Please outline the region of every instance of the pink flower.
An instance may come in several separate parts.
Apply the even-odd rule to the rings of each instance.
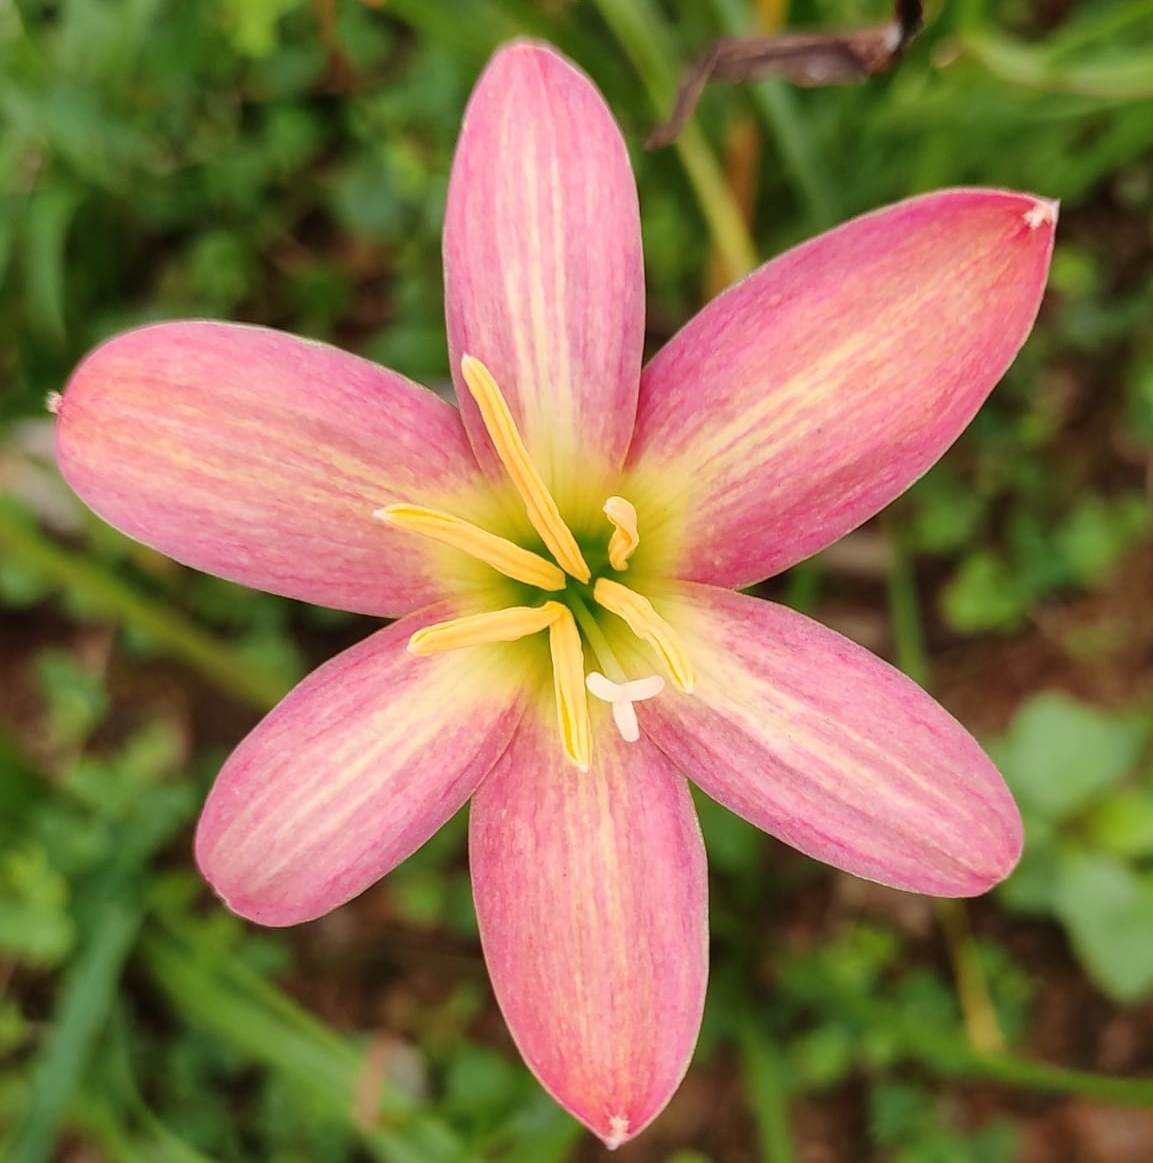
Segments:
[[[744,818],[818,859],[892,887],[950,897],[981,893],[1009,873],[1021,850],[1021,819],[997,771],[966,731],[907,677],[793,610],[734,592],[812,555],[875,513],[924,473],[961,432],[1028,336],[1044,288],[1057,212],[1049,201],[1001,190],[951,190],[913,199],[855,220],[769,263],[705,308],[641,371],[644,289],[637,199],[624,143],[604,102],[587,78],[546,46],[520,43],[499,51],[473,93],[454,165],[444,239],[448,334],[461,411],[395,373],[320,344],[257,328],[206,321],[136,329],[101,346],[74,374],[59,409],[58,463],[76,493],[113,526],[191,566],[277,594],[398,620],[321,667],[261,722],[224,765],[201,818],[195,848],[202,872],[233,910],[265,925],[290,925],[320,916],[371,886],[472,798],[470,857],[483,948],[502,1009],[525,1060],[554,1098],[612,1147],[638,1134],[664,1107],[685,1072],[698,1032],[707,975],[706,864],[686,777]]]

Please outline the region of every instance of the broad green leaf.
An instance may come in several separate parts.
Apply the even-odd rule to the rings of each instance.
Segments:
[[[1134,1002],[1153,989],[1153,880],[1110,856],[1069,851],[1060,864],[1055,902],[1057,912],[1067,928],[1074,946],[1089,975],[1109,996],[1122,1003]]]
[[[1029,602],[1009,568],[1001,558],[991,551],[981,550],[966,558],[942,592],[941,600],[942,612],[949,625],[959,633],[967,634],[991,630],[1007,630],[1016,627],[1023,619]]]
[[[1076,504],[1058,535],[1058,544],[1072,573],[1083,583],[1092,584],[1104,578],[1123,555],[1140,540],[1150,524],[1150,508],[1141,494],[1130,494],[1111,499],[1089,495]]]
[[[1049,835],[1038,841],[1027,822],[1025,847],[1021,860],[1009,878],[996,888],[998,897],[1009,909],[1026,914],[1045,915],[1052,912],[1056,888],[1055,871],[1059,854]]]
[[[1088,805],[1098,793],[1133,770],[1149,732],[1149,718],[1131,714],[1111,714],[1053,691],[1034,696],[1016,715],[1005,737],[989,749],[1025,813],[1060,822]]]
[[[1153,856],[1153,789],[1133,787],[1120,790],[1095,806],[1085,822],[1085,836],[1092,845],[1119,856],[1131,858],[1147,858]]]
[[[84,197],[71,187],[55,186],[30,199],[25,209],[24,227],[21,238],[25,268],[25,291],[27,318],[34,329],[48,339],[62,344],[66,334],[65,300],[67,235],[74,217]]]

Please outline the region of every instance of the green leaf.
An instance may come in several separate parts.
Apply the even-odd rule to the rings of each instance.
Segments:
[[[1092,846],[1104,849],[1118,856],[1132,858],[1153,858],[1153,790],[1145,788],[1124,788],[1095,806],[1085,822],[1085,837]]]
[[[304,0],[221,0],[220,6],[234,49],[240,54],[258,58],[267,56],[276,48],[278,39],[278,26],[282,18],[302,4]]]
[[[62,343],[66,335],[65,294],[66,245],[69,228],[82,200],[78,192],[68,187],[54,187],[31,198],[26,208],[22,238],[26,285],[25,296],[28,321],[35,330],[51,341]]]
[[[1144,497],[1137,493],[1111,499],[1089,496],[1079,502],[1058,534],[1058,543],[1071,571],[1081,583],[1092,584],[1106,577],[1120,558],[1140,540],[1149,525],[1149,507]]]
[[[1153,880],[1112,857],[1070,850],[1060,864],[1055,906],[1089,975],[1107,993],[1120,1003],[1134,1002],[1153,989]]]
[[[1059,856],[1050,836],[1043,836],[1040,841],[1035,840],[1034,831],[1026,820],[1026,841],[1021,860],[1010,877],[997,888],[997,895],[1007,907],[1018,912],[1036,915],[1047,915],[1053,910],[1056,887],[1056,866]]]
[[[1012,629],[1022,621],[1028,606],[1028,598],[1003,560],[991,552],[981,550],[965,560],[942,592],[941,601],[942,612],[949,625],[959,633],[968,634],[984,631]]]
[[[69,894],[67,881],[50,863],[44,849],[38,845],[28,843],[9,849],[0,856],[0,949],[6,955],[35,965],[56,966],[69,952],[74,942],[75,928],[68,910]]]
[[[1058,693],[1045,693],[1035,696],[1017,713],[1005,738],[989,749],[1025,812],[1058,822],[1086,807],[1099,792],[1133,770],[1149,732],[1149,719],[1144,716],[1109,714]]]

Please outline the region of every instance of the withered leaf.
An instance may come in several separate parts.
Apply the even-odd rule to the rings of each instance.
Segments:
[[[676,139],[694,110],[705,87],[712,82],[742,84],[778,75],[799,86],[813,87],[857,83],[892,68],[924,22],[922,0],[897,0],[892,20],[883,26],[829,33],[797,33],[758,38],[726,38],[714,41],[686,72],[679,89],[671,116],[654,130],[646,142],[646,148],[654,149],[669,145]]]

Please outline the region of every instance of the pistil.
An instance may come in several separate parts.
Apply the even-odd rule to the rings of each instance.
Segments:
[[[622,738],[628,742],[635,742],[640,738],[639,727],[634,703],[656,697],[665,688],[664,680],[656,674],[630,681],[615,682],[598,672],[589,672],[586,678],[586,686],[589,692],[599,699],[610,704],[614,722]]]

